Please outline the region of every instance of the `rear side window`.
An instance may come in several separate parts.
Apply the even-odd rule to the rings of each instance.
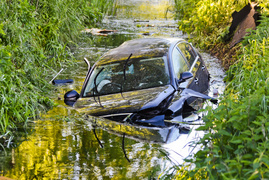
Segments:
[[[195,60],[196,56],[196,54],[194,50],[189,44],[185,43],[179,43],[177,46],[186,58],[188,62],[190,65],[191,66]]]
[[[173,66],[175,74],[179,80],[180,76],[180,74],[184,72],[189,71],[189,67],[187,63],[182,55],[179,51],[177,47],[176,46],[173,50],[172,55]]]

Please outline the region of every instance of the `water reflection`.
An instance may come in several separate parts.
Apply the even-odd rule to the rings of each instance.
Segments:
[[[172,9],[173,11],[173,1],[171,0],[146,0],[148,1],[140,0],[133,1],[129,0],[118,0],[118,4],[117,9],[118,7],[117,13],[117,17],[122,18],[122,17],[127,18],[133,18],[141,20],[158,19],[168,19],[172,18],[174,14],[173,15]]]
[[[84,34],[85,38],[78,47],[73,50],[77,60],[75,67],[64,67],[65,70],[57,77],[60,79],[74,79],[75,83],[65,86],[61,86],[55,87],[55,93],[50,96],[56,100],[57,106],[47,113],[43,115],[41,119],[34,121],[24,135],[19,134],[17,143],[12,144],[14,148],[4,151],[0,151],[0,176],[4,176],[16,179],[149,179],[149,177],[157,177],[162,172],[167,162],[166,155],[162,153],[163,148],[169,151],[170,157],[179,163],[182,161],[182,155],[186,157],[192,148],[186,143],[199,135],[194,131],[194,136],[169,130],[164,130],[165,133],[161,133],[155,130],[144,129],[128,129],[131,127],[111,123],[103,119],[98,119],[90,117],[86,120],[83,116],[65,105],[63,101],[63,94],[69,90],[74,89],[79,93],[86,74],[87,67],[83,60],[84,56],[93,64],[103,53],[112,48],[118,46],[125,41],[135,38],[148,36],[183,37],[181,32],[176,29],[176,21],[172,20],[171,5],[171,0],[118,0],[119,6],[118,17],[109,17],[104,20],[103,28],[112,29],[116,29],[117,32],[106,37],[94,36],[90,34]],[[218,88],[222,90],[224,83],[222,82],[223,74],[220,67],[208,68],[213,78],[211,81],[211,88]],[[217,60],[211,57],[206,54],[202,54],[206,63],[216,64]],[[167,143],[172,141],[174,142],[164,145],[159,143]],[[132,132],[141,132],[137,134],[129,134]],[[133,20],[147,20],[145,22]],[[164,138],[164,134],[171,139]],[[164,20],[167,16],[168,20]],[[52,74],[51,78],[56,74]]]
[[[35,131],[32,135],[28,137],[27,141],[22,142],[20,146],[12,151],[7,161],[12,164],[12,168],[7,166],[1,167],[1,171],[3,175],[16,179],[103,179],[114,178],[119,179],[132,178],[142,179],[152,175],[156,167],[160,167],[161,153],[158,151],[159,145],[140,142],[127,138],[124,139],[124,150],[123,147],[123,136],[114,135],[94,126],[90,121],[95,119],[89,119],[89,121],[69,121],[50,119],[45,119],[37,120],[33,125]],[[125,157],[125,153],[128,158]]]

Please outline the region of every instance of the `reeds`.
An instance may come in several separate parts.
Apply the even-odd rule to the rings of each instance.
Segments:
[[[79,33],[83,28],[91,26],[101,21],[104,15],[113,4],[113,0],[107,1],[61,0],[25,0],[11,1],[5,0],[0,2],[1,9],[0,14],[0,109],[0,144],[4,134],[10,134],[6,132],[15,131],[17,126],[27,125],[27,121],[37,116],[41,111],[51,107],[53,105],[47,95],[51,88],[48,82],[51,76],[49,73],[51,69],[58,69],[61,64],[72,58],[71,54],[68,50],[70,46],[76,43],[79,39]]]
[[[94,7],[98,9],[102,11],[101,12],[103,13],[104,16],[107,12],[107,15],[114,15],[115,13],[115,5],[117,5],[117,1],[119,0],[90,0],[90,2],[93,8]]]

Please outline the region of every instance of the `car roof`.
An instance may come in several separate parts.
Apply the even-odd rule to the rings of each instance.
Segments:
[[[184,41],[183,39],[177,38],[142,38],[140,39],[136,39],[127,41],[122,44],[118,47],[110,50],[102,56],[98,62],[96,63],[99,65],[122,61],[126,60],[132,53],[131,59],[137,59],[155,57],[161,57],[165,55],[168,51],[170,46],[174,43],[180,41]]]

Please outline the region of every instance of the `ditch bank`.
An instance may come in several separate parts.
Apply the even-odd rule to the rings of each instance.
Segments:
[[[210,49],[210,53],[214,56],[215,56],[222,60],[222,64],[225,70],[228,70],[230,66],[234,64],[238,56],[236,56],[241,54],[241,43],[244,39],[244,37],[249,35],[251,33],[251,29],[255,31],[257,27],[260,23],[261,17],[260,11],[260,7],[258,7],[258,3],[257,3],[251,2],[253,3],[249,3],[245,6],[239,11],[234,11],[231,16],[232,17],[232,21],[227,34],[222,38],[223,41],[216,44]]]
[[[190,7],[187,15],[183,16],[189,18],[191,13],[194,19],[190,27],[194,26],[196,22],[204,18],[203,25],[214,24],[213,27],[194,30],[194,36],[193,41],[197,43],[204,48],[212,50],[213,53],[222,59],[227,71],[226,81],[227,85],[222,100],[217,109],[213,110],[209,109],[208,114],[204,119],[206,125],[199,129],[210,132],[198,143],[205,148],[196,153],[195,158],[190,161],[195,166],[184,166],[179,168],[177,175],[178,179],[198,178],[221,179],[229,178],[246,179],[265,179],[269,178],[268,162],[269,161],[268,146],[269,124],[267,121],[269,118],[269,81],[268,76],[269,72],[268,27],[269,23],[268,12],[268,4],[261,2],[257,5],[261,7],[259,24],[254,31],[250,31],[239,44],[230,49],[230,44],[226,43],[224,37],[228,34],[230,25],[230,18],[223,19],[224,15],[229,11],[229,17],[236,8],[242,9],[246,4],[243,0],[233,4],[227,1],[223,1],[215,4],[208,1],[194,1],[199,5],[199,9],[196,7]],[[203,17],[203,12],[210,10],[217,12],[214,18]],[[200,17],[196,16],[195,10],[199,13]],[[219,23],[220,18],[225,22]],[[204,38],[207,42],[200,42]],[[197,37],[198,33],[202,37]]]

